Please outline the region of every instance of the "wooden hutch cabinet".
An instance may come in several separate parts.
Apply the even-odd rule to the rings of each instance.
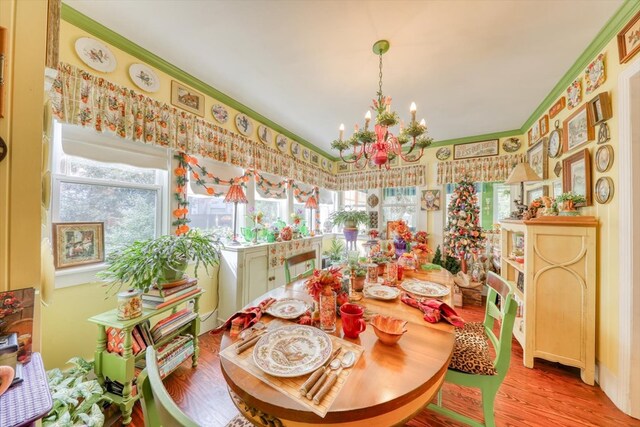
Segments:
[[[594,385],[595,359],[596,257],[597,221],[596,217],[579,216],[575,217],[543,217],[525,221],[501,221],[501,275],[513,284],[519,305],[518,316],[514,325],[514,336],[523,348],[523,362],[526,367],[534,368],[534,357],[581,368],[581,378],[586,384]]]

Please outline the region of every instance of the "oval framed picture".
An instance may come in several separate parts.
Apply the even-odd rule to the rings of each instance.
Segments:
[[[296,158],[300,158],[301,153],[301,149],[300,144],[294,141],[292,141],[290,145],[290,151],[292,156]]]
[[[229,117],[229,114],[227,108],[220,104],[215,104],[211,107],[211,111],[212,115],[216,121],[222,124],[224,124],[228,121]]]
[[[502,148],[504,152],[510,153],[518,151],[521,147],[521,142],[519,138],[511,137],[505,139],[502,144]]]
[[[266,144],[270,144],[272,140],[272,134],[271,130],[267,127],[263,125],[259,125],[258,128],[258,137],[260,141]]]
[[[276,147],[280,152],[284,153],[287,151],[288,139],[287,137],[281,134],[280,134],[276,136]]]
[[[250,120],[248,116],[242,113],[238,113],[235,117],[235,123],[236,127],[241,134],[245,136],[249,136],[253,131],[253,124],[251,120]]]
[[[437,150],[436,154],[436,158],[439,160],[443,161],[448,159],[451,155],[451,148],[449,147],[442,147]]]
[[[134,84],[144,91],[152,93],[158,91],[160,87],[159,79],[155,72],[145,64],[135,63],[129,66],[129,75]]]
[[[598,172],[604,172],[608,171],[611,167],[613,163],[614,155],[614,151],[611,145],[604,145],[600,146],[596,152],[595,162]]]
[[[117,62],[113,53],[106,45],[99,41],[88,37],[82,37],[77,39],[74,46],[76,52],[79,57],[85,64],[94,69],[101,72],[108,73],[115,70]]]
[[[549,134],[548,153],[549,157],[554,158],[558,157],[562,150],[561,129],[556,128]]]
[[[614,184],[612,179],[608,177],[602,177],[597,180],[595,188],[595,197],[597,202],[601,204],[605,204],[609,202],[613,198],[614,190]]]

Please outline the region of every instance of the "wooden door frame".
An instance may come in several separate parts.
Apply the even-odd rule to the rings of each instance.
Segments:
[[[640,57],[627,67],[619,76],[618,82],[619,140],[619,176],[618,180],[619,208],[619,366],[617,374],[617,387],[603,388],[621,410],[634,417],[640,418],[640,366],[634,356],[640,354],[640,299],[640,269],[634,266],[640,259],[640,244],[634,244],[634,234],[640,234],[640,221],[636,218],[640,210],[640,198],[638,184],[640,180],[640,172],[637,167],[633,168],[634,158],[640,162],[640,149],[638,145],[640,138],[640,126],[637,119],[640,111],[633,111],[632,106],[637,109],[640,104]]]

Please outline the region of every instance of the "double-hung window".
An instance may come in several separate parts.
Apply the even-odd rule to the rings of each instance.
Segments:
[[[417,225],[417,209],[418,201],[416,187],[398,187],[396,188],[385,188],[383,191],[382,203],[383,225],[388,221],[404,220],[410,228],[414,230]]]
[[[168,202],[167,197],[169,158],[168,149],[132,143],[75,126],[55,124],[52,157],[52,193],[51,222],[104,222],[104,251],[106,256],[115,249],[140,240],[154,238],[168,231]],[[95,265],[89,268],[95,270]]]

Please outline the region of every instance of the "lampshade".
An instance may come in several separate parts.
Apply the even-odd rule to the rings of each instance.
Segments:
[[[242,187],[238,184],[232,184],[230,187],[228,192],[224,200],[225,203],[240,203],[244,204],[249,203],[243,191]]]
[[[513,169],[505,182],[507,184],[517,184],[525,182],[536,181],[541,180],[541,177],[532,169],[528,163],[524,162],[520,163]]]
[[[305,204],[305,208],[312,209],[318,209],[318,205],[316,199],[312,194],[311,196],[309,196]]]

